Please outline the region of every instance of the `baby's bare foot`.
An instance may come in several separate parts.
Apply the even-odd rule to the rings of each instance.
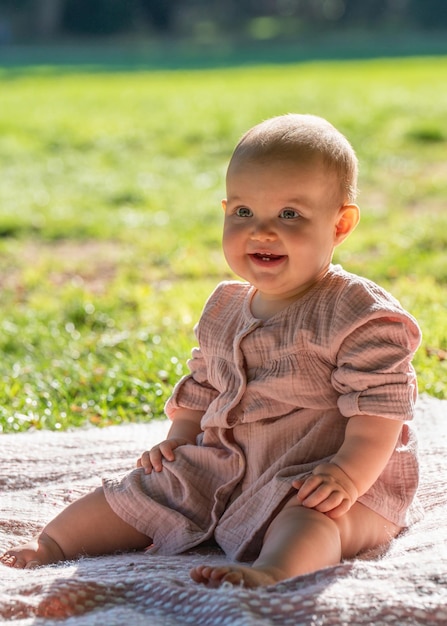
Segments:
[[[203,565],[194,568],[190,571],[190,575],[193,580],[198,583],[204,584],[210,587],[218,587],[225,583],[229,583],[236,586],[242,586],[248,588],[253,588],[272,585],[285,578],[277,568],[261,568],[235,565],[223,566],[209,566]]]
[[[41,533],[25,544],[9,550],[4,553],[0,558],[0,562],[7,566],[20,569],[31,569],[44,565],[57,562],[66,559],[59,545],[48,535],[44,532]]]

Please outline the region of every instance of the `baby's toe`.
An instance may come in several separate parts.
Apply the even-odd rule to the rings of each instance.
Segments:
[[[13,567],[16,561],[16,556],[9,553],[4,553],[0,558],[0,562],[9,567]]]
[[[43,564],[38,560],[34,559],[32,560],[31,560],[26,563],[24,562],[25,563],[21,566],[25,569],[34,569],[39,567]]]
[[[223,576],[222,575],[221,581],[224,582],[230,583],[230,584],[235,586],[240,585],[244,583],[244,577],[242,571],[234,570],[230,570],[230,571]]]
[[[195,582],[199,583],[203,583],[207,582],[208,579],[205,573],[205,566],[199,566],[192,568],[190,571],[190,576]]]

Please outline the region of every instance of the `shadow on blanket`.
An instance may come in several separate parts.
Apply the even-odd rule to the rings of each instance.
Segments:
[[[225,555],[215,550],[199,550],[174,557],[161,557],[138,553],[88,559],[26,571],[13,570],[0,566],[0,617],[18,625],[59,623],[65,619],[73,626],[101,624],[167,626],[185,624],[218,626],[283,625],[400,624],[445,626],[447,622],[447,541],[446,512],[447,402],[423,396],[418,403],[416,420],[420,441],[422,477],[419,496],[425,511],[425,518],[395,540],[386,554],[374,558],[358,559],[264,589],[248,590],[227,586],[214,590],[194,584],[187,573],[198,562],[225,562]],[[32,433],[1,436],[0,465],[1,514],[0,527],[0,552],[30,536],[69,502],[96,486],[104,473],[120,473],[133,466],[141,450],[141,441],[148,445],[163,438],[167,425],[160,422],[148,425],[137,425],[61,433]]]

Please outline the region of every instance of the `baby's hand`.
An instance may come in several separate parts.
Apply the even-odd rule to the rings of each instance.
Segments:
[[[293,486],[298,490],[297,497],[299,504],[305,507],[314,509],[325,514],[329,517],[334,519],[340,517],[348,511],[358,498],[358,492],[356,486],[350,478],[339,466],[334,463],[324,463],[317,466],[313,471],[311,475],[302,479],[293,482]]]
[[[145,471],[146,474],[150,474],[153,470],[157,472],[161,472],[163,468],[162,461],[164,458],[168,461],[172,461],[175,459],[174,450],[180,446],[190,443],[188,440],[179,438],[171,438],[163,441],[155,446],[150,451],[145,451],[137,461],[137,467],[142,467]]]

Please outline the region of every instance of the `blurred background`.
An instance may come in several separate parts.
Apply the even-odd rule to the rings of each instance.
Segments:
[[[251,58],[281,60],[309,57],[313,58],[444,53],[447,48],[447,0],[0,0],[0,61],[4,64],[26,61],[33,63],[50,62],[114,61],[142,61],[160,64],[191,63],[237,63]]]
[[[220,251],[225,169],[235,142],[247,128],[265,118],[290,111],[311,112],[327,118],[349,137],[359,156],[362,221],[355,233],[337,252],[336,262],[387,287],[420,322],[424,338],[415,360],[420,392],[447,399],[447,214],[445,210],[447,194],[447,0],[0,0],[0,434],[42,428],[63,429],[91,424],[100,426],[160,417],[173,385],[184,372],[195,339],[192,329],[210,292],[221,279],[233,278]]]

